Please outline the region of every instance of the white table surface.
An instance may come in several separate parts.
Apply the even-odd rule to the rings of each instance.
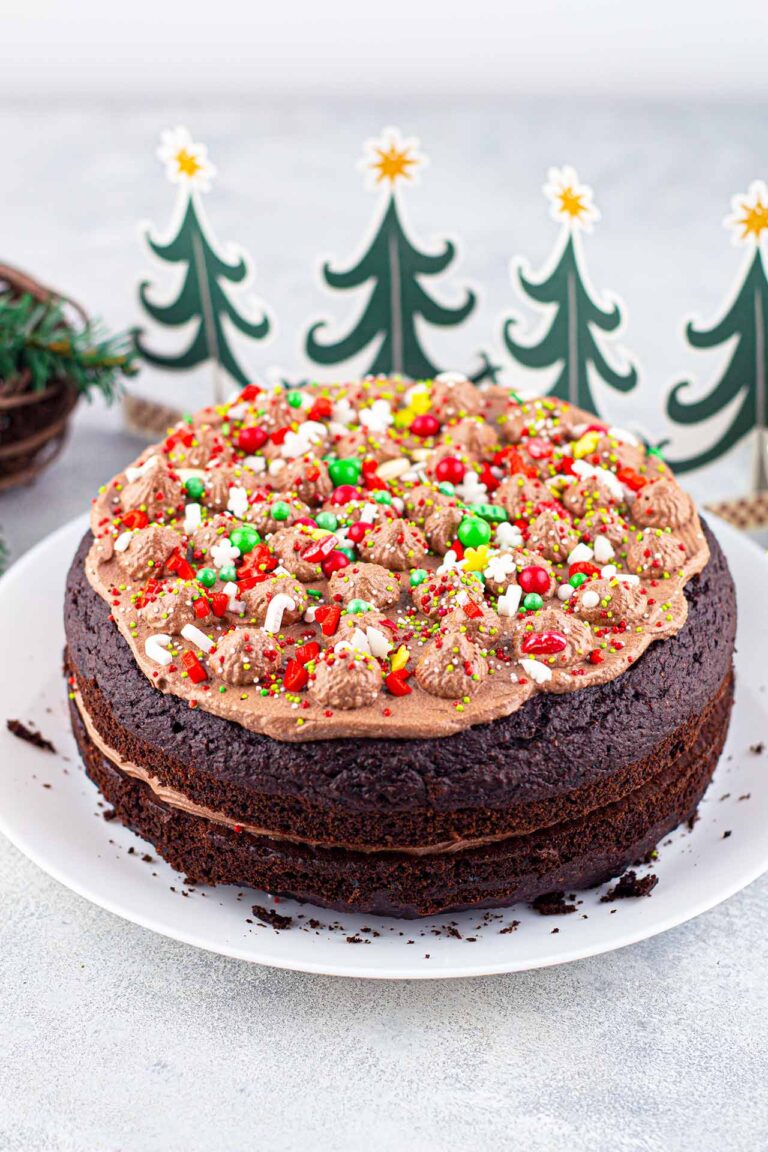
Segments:
[[[282,973],[204,954],[133,927],[67,893],[0,839],[0,1149],[9,1152],[184,1152],[256,1149],[401,1150],[519,1148],[531,1152],[753,1152],[768,1145],[768,1007],[767,878],[697,921],[636,947],[557,970],[444,984],[387,985]],[[324,291],[306,271],[320,252],[349,256],[374,208],[353,167],[362,137],[393,121],[421,135],[434,163],[411,198],[413,223],[427,236],[460,233],[468,253],[452,284],[465,276],[486,284],[486,305],[468,346],[477,347],[513,299],[507,276],[508,257],[520,249],[538,265],[555,237],[538,190],[548,163],[572,162],[594,183],[606,219],[589,244],[593,278],[631,301],[632,317],[626,341],[646,364],[648,383],[627,409],[659,428],[659,394],[693,364],[679,337],[679,321],[692,311],[711,317],[741,259],[718,228],[730,195],[761,173],[768,137],[764,107],[601,106],[558,102],[313,108],[247,102],[217,105],[4,105],[0,117],[5,167],[0,192],[4,256],[69,289],[115,325],[136,321],[131,281],[146,268],[133,225],[143,215],[165,227],[173,198],[151,154],[158,129],[185,120],[208,142],[223,179],[209,205],[221,236],[249,247],[257,268],[255,287],[279,313],[283,332],[262,362],[295,365],[295,334],[311,316],[346,317],[355,303]],[[0,496],[0,524],[14,556],[85,507],[96,487],[139,447],[99,403],[80,409],[66,455],[31,488]],[[749,454],[693,477],[693,492],[735,495]],[[170,381],[145,373],[141,390],[193,406],[206,400],[206,380]],[[628,398],[607,398],[617,421]],[[717,365],[700,362],[703,383]]]

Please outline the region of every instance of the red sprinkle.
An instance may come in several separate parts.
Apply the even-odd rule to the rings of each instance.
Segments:
[[[297,659],[291,659],[288,662],[284,676],[283,683],[286,689],[290,691],[296,691],[304,688],[308,682],[309,676],[306,668]]]
[[[316,609],[315,618],[320,624],[323,635],[328,636],[335,634],[337,628],[341,617],[341,609],[336,605],[324,605]]]
[[[406,682],[411,673],[404,669],[394,672],[390,672],[385,679],[385,686],[390,693],[395,696],[401,697],[412,693],[412,689]]]
[[[190,651],[187,651],[182,654],[181,661],[191,681],[197,685],[208,679],[207,673],[194,653]]]

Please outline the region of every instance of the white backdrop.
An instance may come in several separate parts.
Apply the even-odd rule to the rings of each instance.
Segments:
[[[383,97],[406,93],[437,94],[505,92],[542,93],[569,91],[658,96],[739,95],[767,91],[768,5],[762,0],[643,0],[642,4],[610,0],[460,0],[388,0],[380,6],[365,0],[286,0],[278,4],[247,0],[219,0],[214,4],[182,0],[69,0],[0,0],[0,91],[37,94],[81,92],[188,95],[243,91],[265,93],[350,92]]]

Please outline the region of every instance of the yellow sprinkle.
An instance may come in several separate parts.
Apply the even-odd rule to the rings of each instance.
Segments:
[[[396,672],[402,669],[407,665],[409,657],[409,651],[405,645],[402,645],[392,657],[390,662],[391,670]]]

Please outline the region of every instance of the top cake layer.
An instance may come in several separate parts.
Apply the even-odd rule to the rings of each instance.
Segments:
[[[92,510],[93,544],[86,563],[87,579],[108,604],[140,667],[157,688],[275,739],[297,741],[353,736],[438,737],[515,712],[535,692],[566,693],[611,680],[625,671],[653,641],[677,633],[686,620],[685,583],[708,562],[708,548],[692,503],[661,460],[630,435],[552,398],[524,400],[502,388],[479,389],[453,374],[418,384],[386,377],[285,393],[249,386],[227,406],[199,411],[102,488]]]

